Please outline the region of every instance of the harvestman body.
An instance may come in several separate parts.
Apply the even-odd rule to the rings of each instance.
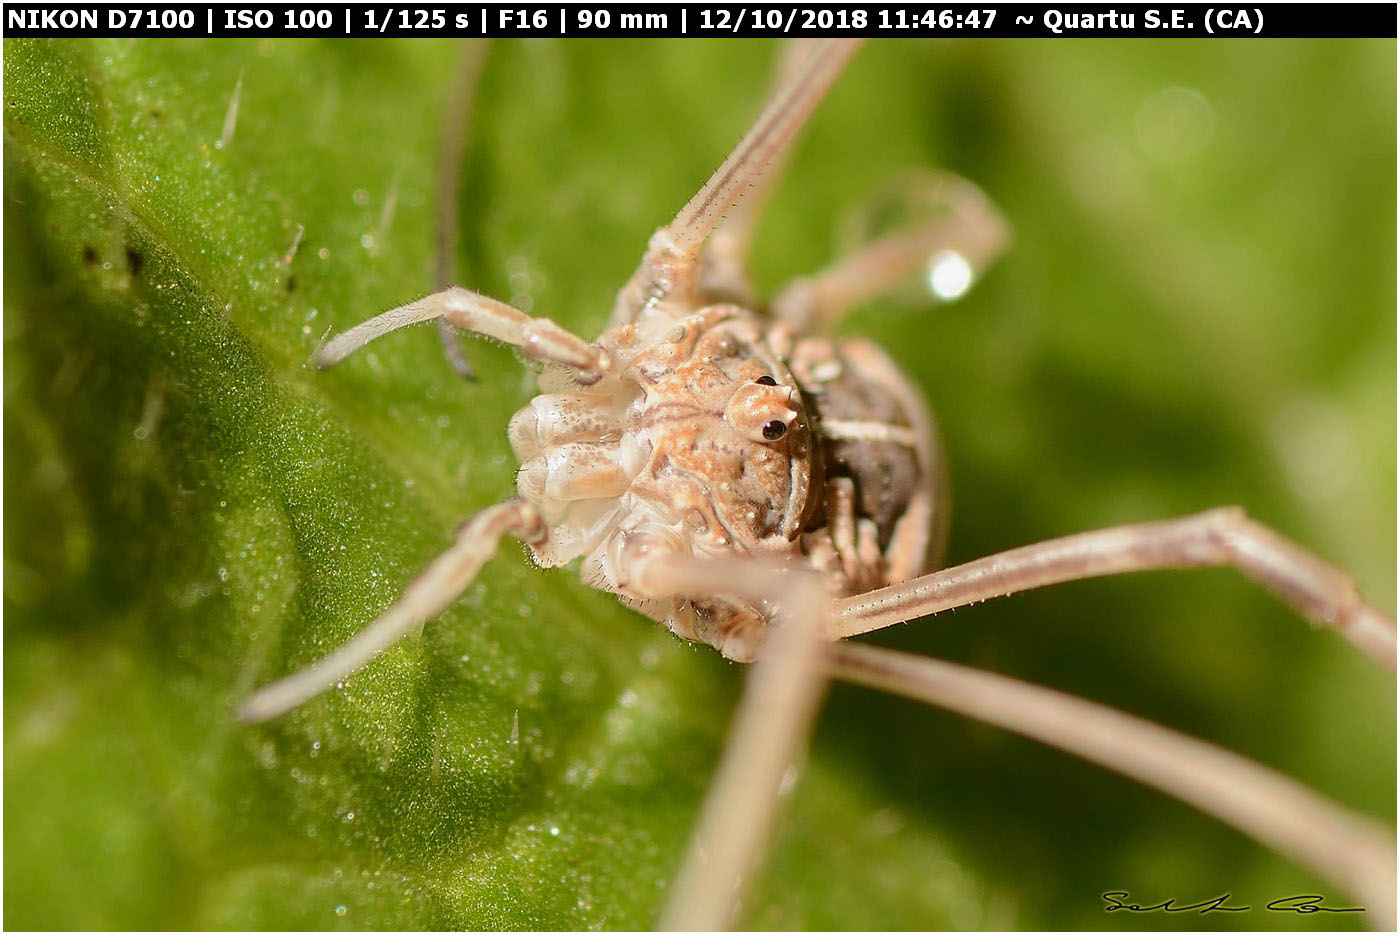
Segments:
[[[857,46],[849,41],[793,45],[772,99],[730,156],[669,225],[656,232],[633,279],[620,292],[608,328],[594,343],[465,288],[450,288],[383,314],[333,338],[318,354],[318,366],[331,366],[375,338],[406,325],[433,320],[503,341],[543,366],[539,394],[509,422],[509,440],[521,462],[516,497],[479,512],[383,615],[329,657],[258,692],[241,709],[245,720],[271,719],[340,682],[413,627],[439,614],[468,585],[507,533],[522,539],[543,568],[579,561],[582,580],[618,596],[684,638],[709,644],[732,660],[756,661],[732,738],[661,924],[667,928],[716,928],[728,923],[772,820],[780,777],[802,746],[825,674],[890,690],[992,721],[1104,763],[1192,802],[1295,858],[1369,903],[1384,925],[1394,920],[1394,842],[1389,833],[1254,763],[1127,716],[999,676],[839,640],[950,608],[1062,581],[1153,568],[1232,564],[1313,620],[1331,625],[1393,670],[1395,623],[1360,599],[1350,578],[1233,509],[1065,537],[924,575],[941,543],[946,507],[937,437],[922,398],[888,358],[868,341],[823,336],[847,309],[886,290],[944,250],[978,271],[1001,251],[1007,231],[995,209],[972,185],[947,175],[937,185],[946,216],[898,231],[779,293],[765,313],[756,312],[742,264],[762,189],[739,199],[784,151]]]

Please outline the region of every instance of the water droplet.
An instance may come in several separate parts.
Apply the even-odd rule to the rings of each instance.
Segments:
[[[896,261],[901,265],[914,261],[908,272],[920,272],[921,277],[910,276],[911,286],[902,293],[906,302],[926,301],[929,293],[941,301],[952,301],[967,292],[981,269],[999,253],[1006,236],[1005,222],[985,194],[971,182],[948,172],[925,170],[905,174],[852,211],[843,224],[841,240],[845,250],[854,253],[877,242],[896,246],[895,254],[909,258]],[[926,259],[918,260],[918,251],[926,251]],[[914,291],[912,283],[917,282],[920,289]],[[910,253],[911,242],[916,252]]]
[[[946,249],[936,254],[931,258],[928,268],[928,284],[934,295],[944,301],[952,301],[964,295],[973,283],[974,271],[967,259],[959,253]]]
[[[355,203],[362,206],[368,204],[370,199],[369,192],[363,188],[359,188],[354,190],[352,197]]]
[[[335,912],[337,916],[346,916],[348,909],[345,904],[340,904],[335,907]]]

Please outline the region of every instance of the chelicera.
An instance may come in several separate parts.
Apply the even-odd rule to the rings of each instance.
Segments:
[[[382,615],[332,655],[257,692],[241,710],[247,721],[273,718],[346,679],[410,629],[436,616],[463,591],[506,534],[522,539],[541,568],[576,563],[584,583],[611,592],[677,634],[754,667],[728,751],[661,922],[670,929],[726,925],[769,828],[782,775],[799,752],[826,676],[860,682],[959,710],[1064,747],[1165,789],[1295,857],[1384,913],[1393,913],[1394,843],[1388,833],[1252,763],[1084,702],[946,663],[843,641],[852,636],[970,603],[1068,580],[1157,568],[1231,565],[1316,622],[1332,626],[1375,659],[1394,668],[1395,622],[1362,600],[1349,577],[1234,509],[1067,536],[938,571],[948,505],[935,423],[918,391],[884,352],[866,340],[828,336],[845,312],[940,258],[972,276],[995,258],[1006,242],[1007,227],[992,204],[968,181],[941,175],[937,184],[941,215],[892,232],[759,305],[745,271],[745,256],[769,172],[854,51],[855,42],[794,43],[768,105],[712,178],[651,241],[634,276],[620,291],[607,328],[594,342],[466,288],[451,287],[382,314],[331,339],[317,355],[325,368],[394,329],[432,320],[510,344],[541,367],[538,395],[509,421],[508,438],[521,463],[515,496],[478,513]]]

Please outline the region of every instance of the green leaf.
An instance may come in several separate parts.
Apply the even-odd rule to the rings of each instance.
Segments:
[[[675,639],[566,572],[539,572],[508,547],[454,608],[331,695],[257,729],[231,719],[247,691],[319,657],[384,608],[467,515],[511,492],[514,468],[503,426],[532,390],[509,350],[471,343],[480,383],[456,380],[428,328],[391,336],[326,374],[305,366],[320,338],[431,289],[436,146],[455,47],[444,43],[231,41],[5,42],[5,920],[9,928],[640,928],[655,919],[722,742],[743,670]],[[754,264],[765,287],[822,264],[841,248],[842,219],[903,168],[942,164],[985,186],[1016,227],[1015,250],[960,304],[890,299],[843,325],[889,346],[935,403],[952,460],[955,496],[954,561],[1070,531],[1236,503],[1350,570],[1381,607],[1395,601],[1395,46],[1393,42],[871,43],[824,103],[771,207]],[[745,918],[772,928],[1302,927],[1309,921],[1265,913],[1130,921],[1102,913],[1099,892],[1126,888],[1145,899],[1232,894],[1254,904],[1327,886],[1187,807],[1033,744],[900,701],[837,687]],[[461,281],[594,336],[646,242],[716,166],[761,101],[772,49],[765,44],[500,42],[490,52],[463,176]],[[1107,701],[1259,758],[1361,810],[1394,819],[1394,684],[1330,633],[1313,632],[1229,571],[1153,575],[1055,588],[880,634],[875,641],[968,662]]]

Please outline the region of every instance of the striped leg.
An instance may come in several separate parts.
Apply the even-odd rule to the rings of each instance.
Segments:
[[[321,369],[333,366],[367,343],[390,332],[406,326],[435,319],[445,319],[459,329],[493,338],[515,346],[528,358],[573,369],[578,383],[586,385],[596,383],[610,364],[608,356],[601,348],[589,343],[547,319],[533,318],[509,305],[460,287],[454,287],[386,312],[334,337],[317,353],[316,362]]]
[[[631,584],[639,592],[668,597],[727,595],[777,607],[760,648],[758,661],[751,668],[728,742],[657,927],[661,930],[717,930],[731,924],[743,891],[763,853],[777,813],[779,793],[785,773],[804,750],[824,683],[822,668],[827,647],[822,635],[830,598],[816,573],[752,558],[732,557],[701,559],[660,551],[651,543],[633,550],[635,572]]]
[[[1183,518],[1093,531],[1010,550],[837,602],[835,639],[867,632],[953,608],[1061,582],[1152,569],[1230,566],[1257,582],[1310,620],[1336,628],[1356,646],[1393,671],[1396,664],[1396,627],[1394,619],[1363,601],[1349,576],[1233,508],[1223,508]]]
[[[638,270],[619,294],[609,328],[633,321],[644,308],[671,301],[691,308],[698,297],[701,249],[707,237],[773,161],[781,156],[859,45],[857,40],[823,40],[782,83],[753,125],[718,169],[669,224],[653,234]]]
[[[935,291],[947,299],[960,294],[1007,246],[1011,232],[994,204],[975,185],[951,173],[932,173],[919,194],[939,210],[933,218],[900,229],[876,240],[817,273],[791,282],[778,293],[771,306],[775,317],[790,324],[798,334],[824,333],[855,307],[887,292],[917,272],[927,273]]]
[[[549,532],[533,506],[518,500],[511,500],[483,509],[459,529],[453,546],[436,558],[406,589],[398,600],[346,644],[319,661],[256,692],[240,706],[239,719],[250,722],[268,721],[302,704],[352,675],[416,626],[438,616],[472,582],[485,562],[496,552],[502,535],[511,534],[533,545],[543,545]]]
[[[436,241],[436,289],[443,290],[452,285],[459,238],[460,186],[463,158],[481,70],[489,48],[489,39],[465,41],[461,48],[448,97],[439,154]],[[475,373],[464,353],[455,330],[447,318],[439,318],[437,324],[444,351],[455,371],[465,379],[475,380]]]
[[[1173,796],[1233,826],[1311,870],[1363,902],[1375,914],[1379,930],[1395,929],[1396,842],[1392,834],[1373,819],[1352,813],[1293,780],[1235,754],[1136,717],[1049,689],[940,660],[854,643],[841,643],[832,648],[828,671],[833,677],[931,704],[1011,730],[1105,766]]]
[[[757,296],[748,273],[748,256],[759,221],[771,195],[784,171],[790,149],[778,155],[720,222],[702,248],[699,274],[699,288],[706,304],[728,302],[750,308],[757,307]],[[782,43],[774,68],[772,93],[777,94],[819,44],[817,39],[793,39]]]

